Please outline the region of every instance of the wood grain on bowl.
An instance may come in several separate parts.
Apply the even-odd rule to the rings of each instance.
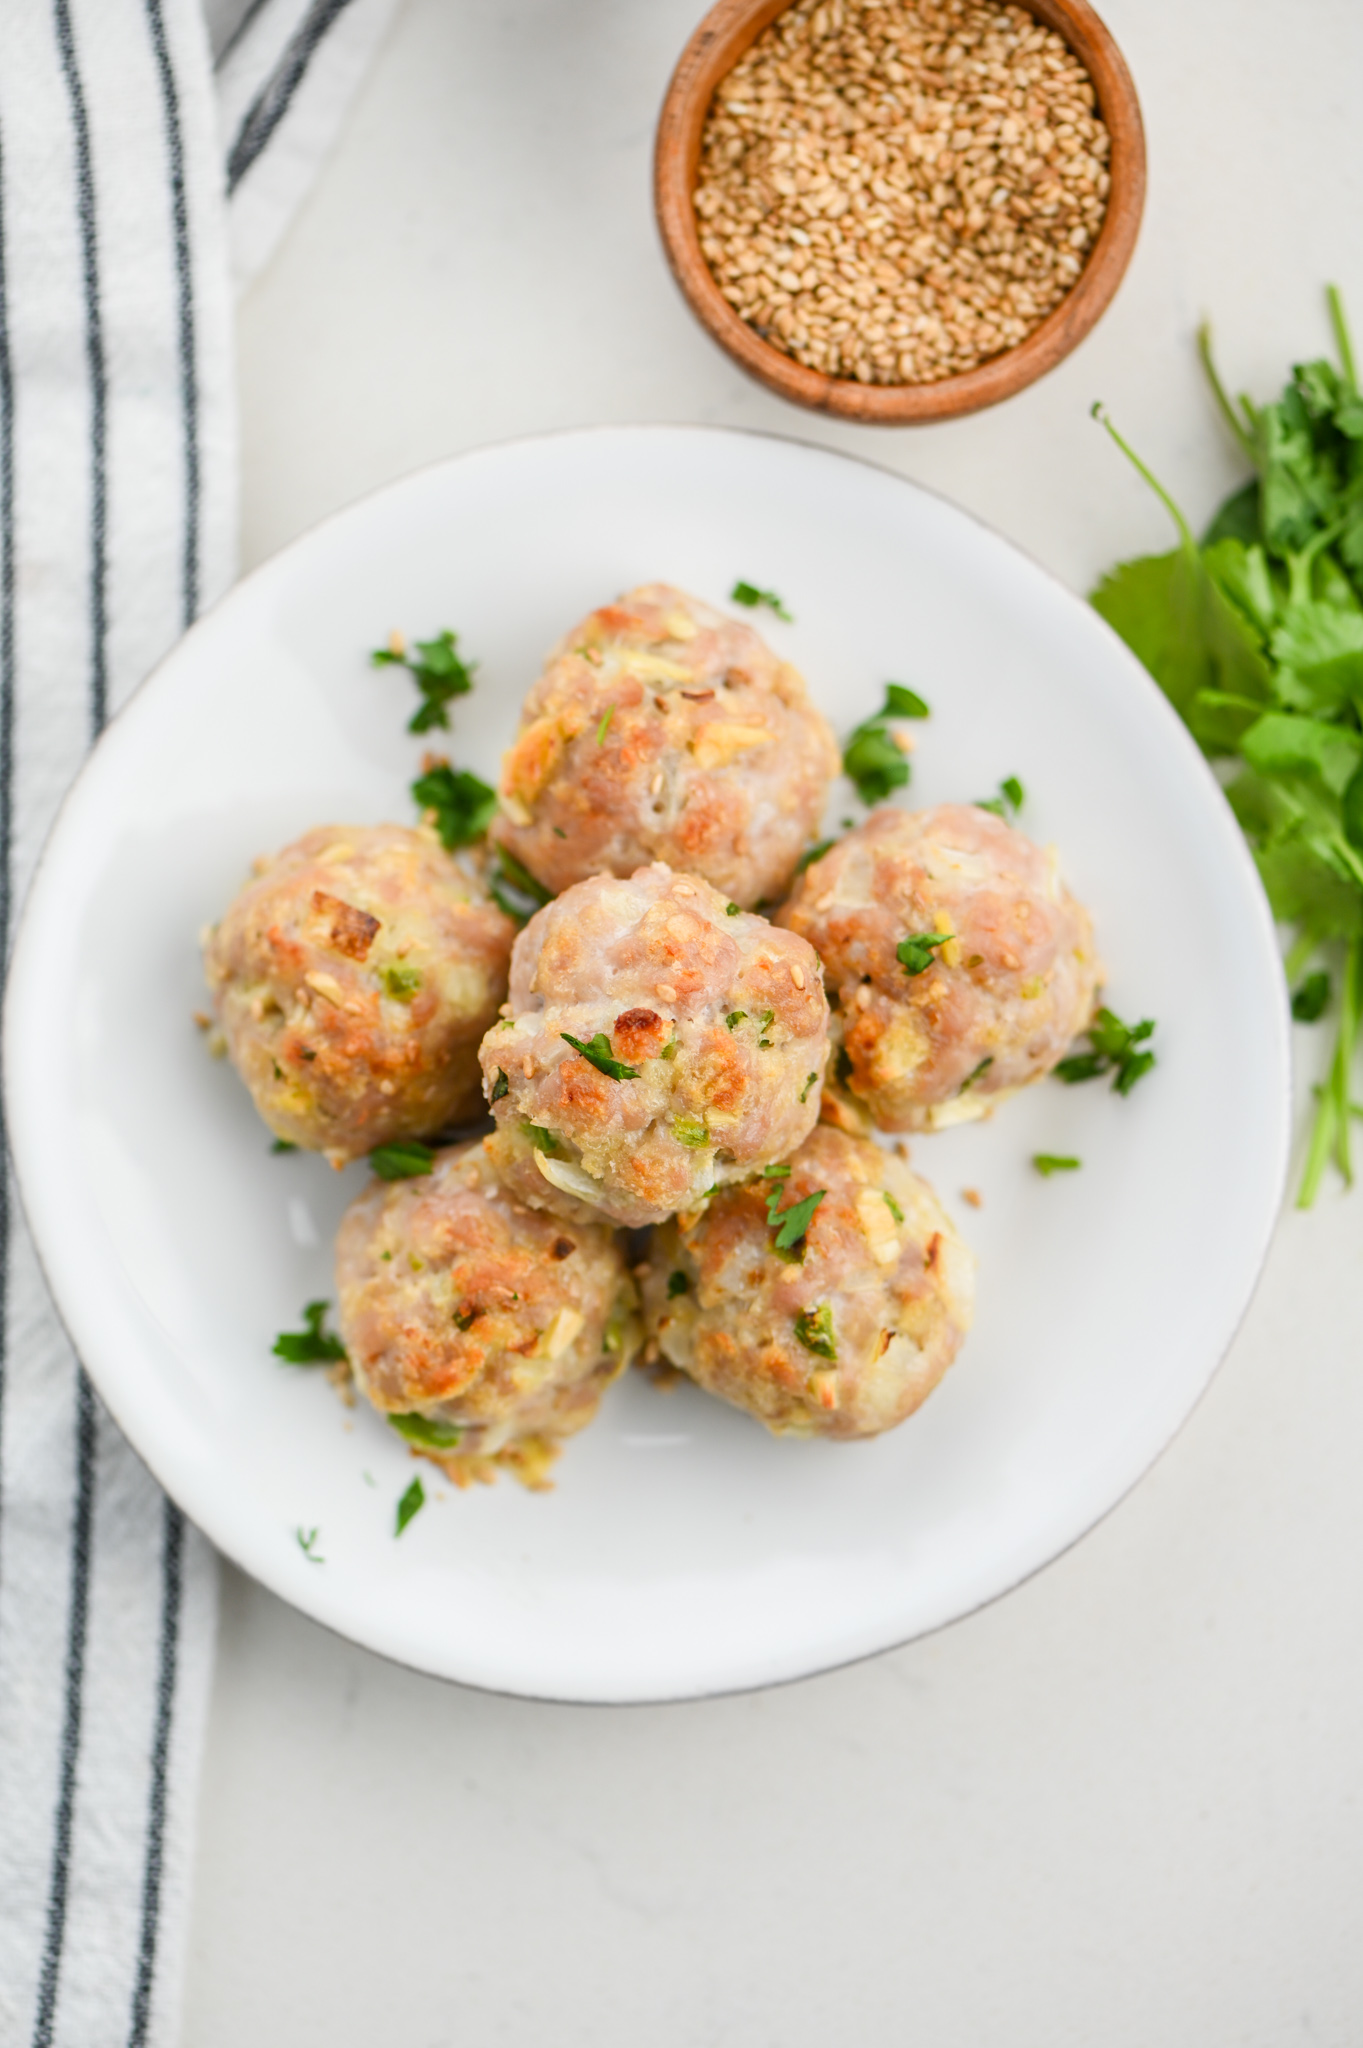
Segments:
[[[684,295],[705,329],[751,374],[786,399],[843,417],[877,424],[908,424],[957,416],[999,402],[1045,374],[1081,341],[1110,302],[1133,251],[1145,196],[1145,146],[1139,105],[1128,70],[1111,36],[1086,0],[1024,0],[1030,14],[1061,37],[1088,73],[1111,140],[1110,185],[1105,216],[1090,254],[1073,288],[1022,341],[968,370],[929,382],[869,383],[811,368],[772,344],[728,302],[703,254],[694,201],[704,128],[716,90],[765,28],[786,10],[791,0],[720,0],[692,36],[676,68],[660,115],[655,154],[655,204],[666,255]]]

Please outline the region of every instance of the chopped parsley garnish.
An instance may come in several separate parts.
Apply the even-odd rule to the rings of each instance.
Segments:
[[[610,1040],[604,1032],[598,1031],[589,1042],[584,1042],[565,1032],[560,1032],[560,1037],[602,1074],[616,1081],[639,1079],[640,1070],[615,1058],[612,1053]]]
[[[442,1450],[455,1448],[462,1439],[463,1431],[461,1427],[413,1412],[388,1414],[388,1424],[407,1441],[424,1448]]]
[[[506,1097],[509,1092],[509,1082],[505,1071],[499,1067],[496,1072],[496,1079],[493,1084],[489,1098],[490,1102],[494,1103]]]
[[[667,1295],[669,1299],[673,1299],[689,1292],[689,1279],[685,1272],[677,1270],[670,1274],[667,1285]]]
[[[315,1551],[315,1546],[321,1531],[317,1526],[306,1531],[300,1525],[295,1531],[298,1546],[310,1562],[316,1564],[324,1564],[326,1560]]]
[[[726,903],[726,916],[735,916],[741,914],[741,907],[737,904],[733,902]]]
[[[817,1072],[812,1072],[808,1075],[799,1097],[801,1105],[805,1102],[810,1089],[817,1079]]]
[[[495,790],[470,771],[453,769],[448,763],[437,763],[411,783],[411,795],[422,812],[432,814],[442,844],[451,851],[482,839],[496,811],[497,799]]]
[[[489,890],[500,907],[516,921],[523,924],[535,910],[551,901],[553,895],[539,883],[520,862],[503,847],[497,846],[496,854],[499,871],[490,876],[488,883]]]
[[[893,1195],[888,1191],[882,1190],[883,1199],[897,1224],[903,1226],[905,1219],[902,1209]]]
[[[739,1023],[746,1020],[747,1013],[737,1009],[726,1016],[726,1026],[732,1032]]]
[[[425,1505],[426,1497],[420,1477],[413,1480],[397,1504],[394,1535],[400,1537],[408,1525]]]
[[[794,1329],[797,1340],[808,1351],[820,1357],[833,1361],[838,1359],[830,1304],[824,1302],[815,1309],[802,1311],[794,1318]]]
[[[612,704],[607,707],[599,722],[597,730],[596,741],[598,748],[603,748],[616,706]]]
[[[907,786],[911,768],[904,752],[888,729],[887,720],[899,718],[922,718],[930,715],[928,706],[917,693],[898,683],[886,685],[886,701],[881,711],[855,728],[843,748],[843,770],[867,806],[886,800],[895,790]]]
[[[299,1148],[294,1142],[282,1139],[276,1138],[269,1147],[271,1154],[282,1155],[296,1152]]]
[[[558,1146],[554,1134],[544,1127],[538,1126],[528,1121],[522,1121],[521,1130],[531,1143],[533,1147],[549,1156],[557,1156]]]
[[[348,1355],[338,1337],[326,1331],[324,1326],[329,1307],[326,1299],[307,1303],[302,1312],[304,1327],[303,1331],[279,1333],[271,1352],[292,1365],[307,1365],[344,1361]]]
[[[419,970],[400,964],[395,964],[384,968],[381,977],[385,991],[394,1000],[408,1002],[421,987],[423,977]]]
[[[1025,800],[1025,789],[1018,778],[1011,776],[1000,782],[998,796],[978,802],[975,807],[988,811],[1005,820],[1019,811]]]
[[[435,1154],[432,1148],[415,1141],[402,1141],[378,1147],[368,1155],[368,1162],[375,1175],[386,1181],[395,1181],[422,1176],[431,1172]]]
[[[820,841],[806,849],[796,863],[795,872],[800,873],[813,863],[823,857],[837,842],[831,838]]]
[[[419,734],[435,727],[449,729],[448,706],[451,700],[472,690],[476,663],[467,663],[457,654],[457,635],[446,629],[429,641],[416,641],[410,653],[401,635],[395,634],[390,646],[372,651],[371,661],[374,666],[401,665],[409,670],[424,701],[408,723],[408,731]]]
[[[1312,1023],[1319,1020],[1329,1003],[1331,991],[1331,980],[1327,971],[1319,970],[1307,976],[1293,993],[1291,1001],[1291,1011],[1295,1020],[1304,1023]]]
[[[1124,1097],[1156,1063],[1156,1055],[1144,1045],[1156,1028],[1154,1021],[1147,1018],[1134,1026],[1128,1026],[1109,1009],[1100,1008],[1086,1034],[1092,1048],[1091,1052],[1070,1055],[1056,1066],[1055,1073],[1063,1082],[1072,1084],[1089,1080],[1112,1071],[1114,1090]]]
[[[708,1129],[703,1119],[695,1116],[679,1116],[673,1119],[672,1127],[674,1135],[684,1145],[693,1149],[705,1148],[710,1142]]]
[[[933,964],[934,950],[950,942],[954,934],[948,933],[914,933],[900,942],[896,948],[896,956],[910,977],[914,977],[923,973]]]
[[[1033,1155],[1032,1163],[1036,1171],[1045,1178],[1056,1173],[1078,1170],[1081,1166],[1081,1161],[1076,1157],[1041,1153]]]
[[[792,616],[781,599],[774,591],[762,589],[748,582],[740,580],[736,582],[730,594],[731,601],[749,608],[765,607],[785,622],[793,622]]]

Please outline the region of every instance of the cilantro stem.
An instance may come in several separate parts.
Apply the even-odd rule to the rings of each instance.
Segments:
[[[1255,447],[1236,413],[1217,371],[1212,354],[1210,322],[1204,321],[1199,327],[1197,335],[1197,351],[1216,403],[1225,421],[1246,459],[1257,468],[1258,464]]]
[[[1317,949],[1317,938],[1310,932],[1304,932],[1299,936],[1286,957],[1284,965],[1285,978],[1291,984],[1295,981]]]
[[[1336,285],[1330,283],[1327,287],[1327,300],[1331,323],[1346,382],[1351,392],[1358,390],[1356,370],[1351,337],[1340,291]]]
[[[1350,1110],[1349,1083],[1360,1022],[1363,1017],[1363,932],[1356,931],[1349,940],[1344,974],[1339,1023],[1329,1077],[1320,1094],[1296,1206],[1303,1209],[1312,1207],[1332,1151],[1347,1186],[1352,1184],[1348,1123]]]
[[[1097,401],[1091,409],[1091,416],[1101,424],[1119,449],[1163,503],[1177,526],[1185,550],[1191,554],[1196,554],[1196,542],[1184,516],[1172,497],[1113,425],[1101,403]]]

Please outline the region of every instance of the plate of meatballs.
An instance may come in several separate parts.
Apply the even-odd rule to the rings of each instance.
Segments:
[[[445,461],[344,511],[252,574],[188,635],[112,724],[63,809],[25,908],[6,1005],[6,1098],[20,1190],[41,1261],[74,1343],[115,1417],[172,1495],[234,1561],[313,1617],[384,1654],[448,1679],[565,1701],[658,1701],[781,1682],[905,1642],[1006,1592],[1088,1531],[1150,1467],[1205,1388],[1249,1300],[1280,1201],[1288,1134],[1287,1026],[1275,932],[1249,857],[1214,779],[1147,675],[1090,609],[971,517],[886,471],[794,442],[715,429],[615,428],[531,439]]]

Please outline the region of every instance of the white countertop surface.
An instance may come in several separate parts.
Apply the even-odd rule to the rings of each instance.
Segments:
[[[1089,1538],[1017,1593],[940,1635],[859,1667],[773,1693],[673,1708],[579,1710],[480,1696],[411,1675],[327,1635],[226,1567],[222,1638],[202,1800],[185,2029],[186,2047],[622,2048],[900,2048],[1261,2048],[1363,2037],[1359,1696],[1363,1675],[1363,1197],[1330,1185],[1312,1214],[1287,1213],[1243,1331],[1209,1393],[1154,1472]],[[843,428],[788,407],[746,382],[694,324],[669,280],[651,224],[648,163],[656,106],[702,0],[408,0],[308,205],[240,312],[246,565],[357,495],[434,457],[511,435],[588,421],[687,420],[750,426],[849,449],[941,490],[993,523],[1079,590],[1119,556],[1169,545],[1165,518],[1087,415],[1099,397],[1197,522],[1237,475],[1194,363],[1193,330],[1210,313],[1233,386],[1275,393],[1289,362],[1327,347],[1322,283],[1341,283],[1363,335],[1363,8],[1342,0],[1106,0],[1145,106],[1152,173],[1142,240],[1122,292],[1093,337],[1042,385],[975,419],[911,432]],[[1302,1101],[1326,1041],[1297,1031]]]

